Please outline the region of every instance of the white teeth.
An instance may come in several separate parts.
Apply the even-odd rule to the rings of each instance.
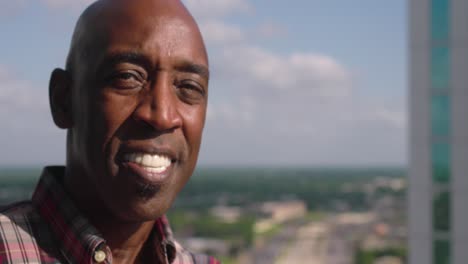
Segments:
[[[153,168],[149,167],[151,168],[146,168],[146,170],[152,173],[160,173],[167,169],[167,167]]]
[[[155,173],[159,173],[164,171],[165,170],[171,165],[171,161],[169,157],[162,155],[154,155],[139,153],[132,153],[130,154],[126,154],[124,158],[127,161],[136,163],[144,167],[147,171]]]
[[[152,164],[152,159],[151,155],[143,155],[143,158],[141,164],[147,166],[151,166]],[[158,165],[157,167],[159,167]]]
[[[134,162],[139,163],[141,164],[143,160],[143,155],[132,154],[132,159]]]

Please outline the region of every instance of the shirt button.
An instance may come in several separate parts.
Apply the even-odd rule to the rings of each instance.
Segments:
[[[106,254],[105,252],[101,250],[97,250],[94,255],[94,260],[99,263],[104,262],[106,258]]]

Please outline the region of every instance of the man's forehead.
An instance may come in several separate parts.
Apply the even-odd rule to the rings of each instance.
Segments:
[[[83,51],[92,57],[97,56],[106,51],[112,52],[119,49],[131,50],[140,52],[155,49],[162,52],[192,57],[207,64],[207,54],[198,27],[190,14],[179,1],[155,0],[101,0],[90,6],[81,17],[76,29],[72,45],[79,46],[75,49]]]
[[[123,20],[121,19],[110,19],[100,30],[100,34],[108,36],[109,41],[120,43],[118,42],[132,43],[144,45],[145,44],[140,42],[143,40],[153,43],[162,42],[161,36],[165,36],[167,44],[172,45],[176,45],[175,41],[179,38],[189,37],[194,38],[198,38],[199,33],[197,27],[193,24],[179,17],[162,15],[160,16],[146,17],[143,19],[140,17],[134,17]]]
[[[164,16],[151,19],[128,21],[118,21],[110,27],[104,30],[103,34],[105,39],[100,47],[96,47],[99,51],[99,55],[108,56],[111,54],[138,54],[145,57],[154,63],[161,62],[161,59],[167,59],[171,58],[180,61],[187,60],[195,62],[199,64],[207,64],[207,58],[204,45],[197,28],[176,17],[169,17]]]

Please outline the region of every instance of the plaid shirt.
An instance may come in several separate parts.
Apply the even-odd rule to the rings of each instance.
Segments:
[[[98,263],[112,264],[112,254],[105,241],[99,233],[77,209],[65,192],[61,182],[64,171],[64,167],[47,167],[44,171],[33,195],[32,200],[16,203],[0,210],[0,264],[11,263],[75,263],[79,264]],[[215,259],[204,255],[194,254],[182,248],[174,239],[166,217],[156,220],[152,233],[160,239],[154,242],[155,253],[161,246],[165,256],[166,263],[179,264],[216,264],[220,262]],[[162,244],[155,242],[163,240]]]

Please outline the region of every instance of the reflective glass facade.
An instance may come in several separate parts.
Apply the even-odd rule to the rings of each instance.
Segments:
[[[431,20],[430,25],[431,46],[430,51],[430,71],[431,91],[430,108],[431,123],[430,127],[431,131],[431,157],[433,189],[432,211],[433,243],[433,264],[450,264],[451,252],[452,251],[450,238],[451,224],[451,195],[449,186],[451,181],[451,85],[451,71],[450,67],[451,61],[450,38],[451,27],[450,22],[450,0],[431,0],[430,17]]]
[[[468,86],[468,0],[407,0],[409,11],[409,79],[409,139],[408,216],[408,264],[468,264]]]

